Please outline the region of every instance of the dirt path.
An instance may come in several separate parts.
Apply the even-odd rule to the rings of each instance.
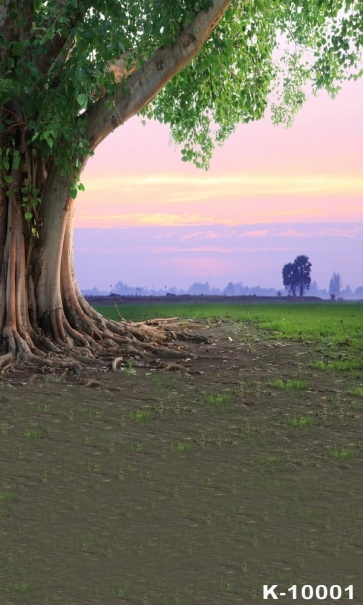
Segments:
[[[301,585],[340,585],[344,593],[338,603],[348,603],[347,585],[354,585],[354,605],[363,605],[363,481],[363,400],[346,393],[362,383],[361,377],[353,373],[329,373],[309,368],[307,363],[319,355],[312,346],[272,341],[254,326],[243,323],[225,323],[200,330],[211,337],[212,344],[180,344],[181,359],[161,359],[117,373],[104,372],[91,376],[6,376],[0,386],[0,604],[104,604],[185,605],[262,602],[263,584],[278,584],[281,592],[297,584],[297,604],[306,602],[299,593]],[[173,363],[191,368],[187,371],[173,368]],[[329,603],[334,601],[312,599],[311,603]]]

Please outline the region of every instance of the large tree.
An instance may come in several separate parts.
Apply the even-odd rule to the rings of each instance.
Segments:
[[[298,285],[297,281],[297,277],[294,265],[293,263],[288,263],[283,267],[282,272],[283,284],[287,290],[289,294],[295,297]]]
[[[87,304],[76,285],[72,253],[72,215],[77,191],[82,190],[80,175],[88,159],[103,140],[126,121],[138,113],[170,124],[173,140],[182,145],[182,160],[192,160],[199,167],[207,167],[215,143],[222,143],[238,123],[262,118],[271,95],[273,121],[289,123],[305,99],[304,85],[310,78],[314,90],[324,87],[334,95],[344,77],[357,77],[363,26],[362,3],[358,0],[195,0],[157,0],[141,2],[133,0],[0,0],[0,355],[0,367],[14,362],[35,361],[52,353],[53,358],[64,356],[86,360],[128,341],[129,337],[144,338],[147,331],[125,323],[106,321]],[[274,53],[283,38],[286,49]],[[312,50],[305,58],[303,48]]]
[[[310,274],[312,265],[309,261],[308,257],[304,255],[301,255],[296,257],[293,263],[289,263],[284,266],[282,271],[283,283],[286,288],[287,288],[288,292],[294,296],[298,293],[301,298],[303,296],[305,291],[309,290],[311,282]]]
[[[294,264],[297,282],[297,285],[300,297],[304,296],[304,292],[310,290],[311,278],[311,269],[312,265],[309,261],[308,257],[304,255],[301,255],[295,258]]]

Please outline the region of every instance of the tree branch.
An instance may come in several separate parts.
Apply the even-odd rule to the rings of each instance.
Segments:
[[[164,86],[194,58],[211,35],[233,0],[214,0],[212,6],[206,11],[200,11],[193,22],[178,35],[174,46],[158,48],[147,61],[125,81],[118,86],[118,90],[113,97],[107,96],[101,98],[88,110],[80,118],[88,120],[86,135],[92,151],[113,131],[151,102]],[[106,101],[114,103],[112,110],[106,107]]]

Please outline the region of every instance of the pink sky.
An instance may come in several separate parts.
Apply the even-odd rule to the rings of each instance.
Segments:
[[[363,223],[363,180],[362,157],[363,123],[363,80],[346,84],[335,100],[331,100],[326,93],[311,97],[298,115],[292,128],[274,127],[268,117],[256,123],[240,125],[223,147],[216,149],[209,172],[204,172],[180,161],[180,150],[169,144],[169,130],[167,126],[152,122],[142,125],[140,119],[135,117],[107,138],[89,161],[82,178],[87,191],[77,197],[75,228],[105,229],[102,247],[107,246],[107,234],[110,228],[142,229],[144,240],[148,238],[148,228],[165,227],[178,229],[173,246],[165,235],[159,239],[158,246],[168,255],[169,267],[164,263],[158,265],[156,245],[148,250],[156,255],[152,266],[145,270],[136,253],[134,269],[131,273],[119,260],[125,255],[121,248],[107,255],[106,266],[98,266],[98,273],[88,277],[81,251],[75,247],[77,273],[81,287],[107,287],[119,280],[134,284],[162,286],[162,282],[183,287],[196,280],[205,281],[212,274],[212,285],[225,285],[226,281],[242,281],[246,284],[281,287],[281,259],[274,249],[262,243],[269,234],[268,224],[286,224],[285,235],[293,231],[296,238],[306,230],[307,225],[321,223],[324,234],[328,223],[334,223],[341,229],[339,237],[334,236],[334,249],[337,253],[334,265],[325,245],[319,249],[319,229],[311,246],[316,258],[309,257],[318,273],[312,276],[325,288],[333,271],[340,271],[352,288],[363,284],[363,273],[352,269],[352,259],[358,255],[357,239],[347,235],[343,225]],[[265,228],[251,228],[241,238],[241,248],[228,252],[228,238],[221,243],[219,232],[209,238],[209,254],[204,257],[196,239],[195,258],[183,255],[183,238],[192,238],[191,226],[213,234],[213,225],[232,230],[239,225],[261,225]],[[256,254],[255,278],[234,271],[246,256],[246,243],[266,254]],[[286,262],[292,261],[298,253],[310,254],[301,243],[302,248],[286,251]],[[351,238],[351,248],[343,246],[339,255],[339,247],[343,237]],[[90,243],[87,254],[100,255],[101,250]],[[184,270],[181,284],[175,276],[182,263]],[[252,251],[247,263],[254,262]],[[128,256],[128,265],[133,264],[133,259]]]

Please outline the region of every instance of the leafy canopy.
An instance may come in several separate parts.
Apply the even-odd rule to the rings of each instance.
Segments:
[[[284,266],[282,270],[283,283],[289,293],[295,296],[298,294],[303,297],[305,290],[310,290],[311,279],[310,274],[312,265],[309,261],[308,257],[304,255],[296,256],[294,263],[289,263]]]
[[[360,77],[360,57],[363,40],[363,3],[359,0],[233,0],[222,21],[195,59],[169,82],[154,100],[141,111],[142,115],[170,124],[172,139],[182,146],[182,160],[194,162],[198,167],[207,167],[215,144],[221,144],[233,131],[238,123],[261,119],[270,103],[274,122],[288,124],[305,99],[307,82],[311,84],[314,92],[322,88],[335,95],[344,79]],[[127,87],[127,77],[118,83],[108,66],[124,53],[127,66],[139,67],[157,48],[172,45],[180,31],[191,23],[199,11],[209,9],[211,0],[56,0],[0,0],[0,134],[11,131],[15,118],[6,108],[16,99],[21,109],[27,143],[44,158],[53,158],[68,172],[77,172],[77,158],[81,161],[90,151],[84,132],[89,110],[106,93],[111,111],[116,86]]]

